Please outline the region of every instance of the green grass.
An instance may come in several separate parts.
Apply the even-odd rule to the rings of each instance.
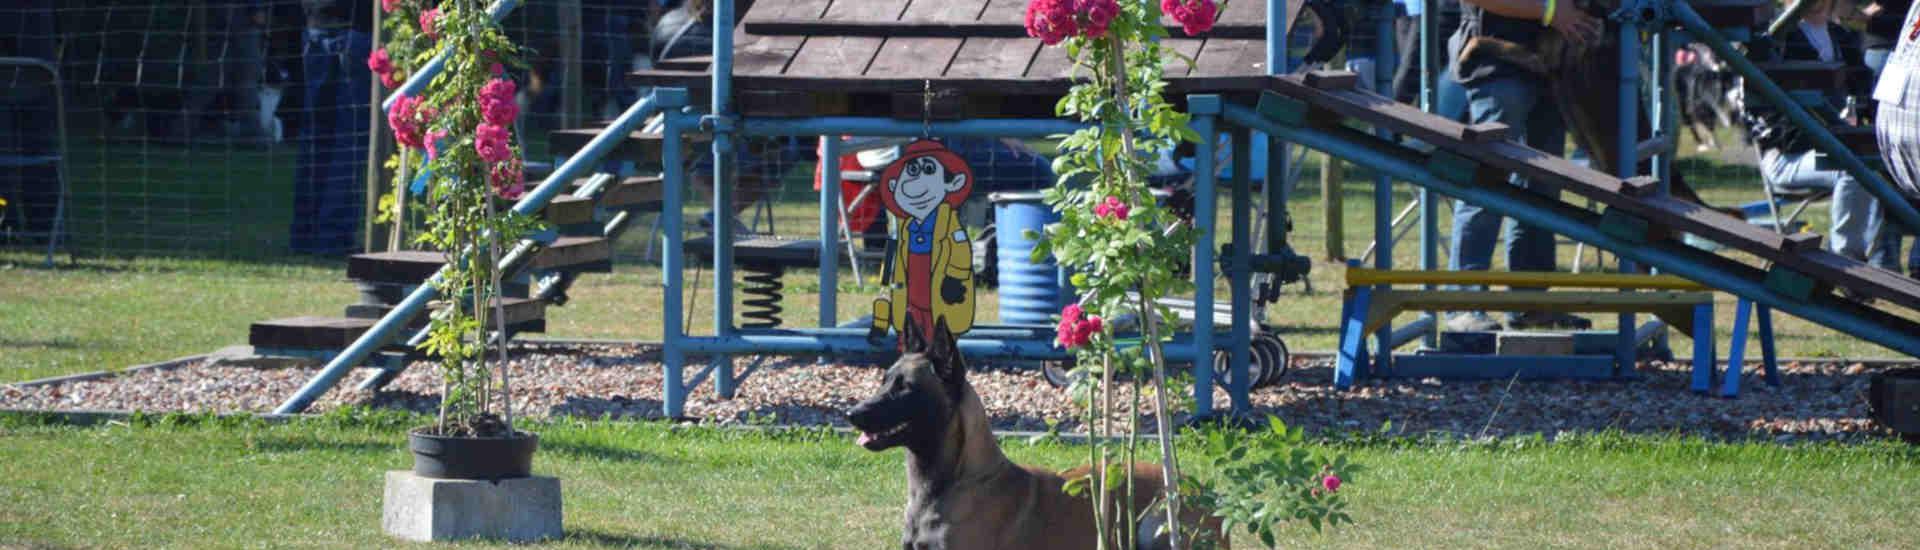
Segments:
[[[1889,443],[1797,446],[1600,435],[1543,443],[1525,438],[1491,444],[1427,441],[1316,444],[1348,453],[1367,468],[1344,487],[1360,524],[1318,536],[1303,526],[1287,531],[1286,547],[1345,548],[1597,548],[1895,548],[1910,544],[1915,513],[1909,496],[1920,490],[1914,450]],[[40,426],[30,417],[0,418],[0,526],[0,547],[203,548],[263,547],[362,548],[397,546],[379,532],[382,471],[407,467],[401,432],[420,418],[381,413],[360,421],[334,417],[276,425],[247,421],[149,419],[98,427]],[[896,544],[904,481],[899,451],[875,454],[855,448],[848,437],[815,431],[765,433],[633,423],[564,420],[533,425],[543,438],[535,471],[563,479],[568,538],[549,548],[880,548]],[[1085,448],[1059,443],[1003,442],[1015,461],[1065,468],[1084,457]]]

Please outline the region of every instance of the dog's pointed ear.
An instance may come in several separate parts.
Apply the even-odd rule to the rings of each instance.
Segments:
[[[967,368],[964,358],[958,348],[956,335],[952,333],[944,316],[936,321],[934,336],[930,344],[935,351],[931,352],[932,358],[942,378],[950,382],[957,382],[964,379]]]
[[[900,324],[899,328],[904,345],[904,353],[928,353],[928,344],[918,324],[910,321]]]

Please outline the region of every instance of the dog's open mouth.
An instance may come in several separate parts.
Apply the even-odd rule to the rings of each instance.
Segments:
[[[895,438],[904,432],[908,427],[909,423],[904,421],[892,427],[877,432],[862,430],[857,441],[858,444],[871,450],[878,450],[887,446]]]

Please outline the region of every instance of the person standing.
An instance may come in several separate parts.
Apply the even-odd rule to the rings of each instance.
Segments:
[[[1602,22],[1576,8],[1572,0],[1462,0],[1461,21],[1448,43],[1454,76],[1465,89],[1470,123],[1502,122],[1517,133],[1514,138],[1535,149],[1557,155],[1565,149],[1565,126],[1545,80],[1511,63],[1491,56],[1467,60],[1459,55],[1469,40],[1483,35],[1521,44],[1534,44],[1542,32],[1555,32],[1577,48],[1601,40]],[[1450,268],[1458,271],[1490,269],[1496,236],[1501,230],[1503,218],[1476,205],[1456,200],[1450,242]],[[1508,269],[1515,271],[1552,271],[1556,269],[1556,237],[1546,229],[1516,222],[1505,230]],[[1568,314],[1533,311],[1510,315],[1506,324],[1513,329],[1558,327],[1587,328],[1591,322]],[[1447,330],[1479,332],[1497,329],[1500,324],[1482,312],[1455,313],[1446,323]],[[1533,186],[1516,174],[1509,183],[1547,197],[1557,196],[1557,191]]]
[[[1912,0],[1875,0],[1860,12],[1865,18],[1863,37],[1865,65],[1872,70],[1877,81],[1903,32],[1903,20],[1913,4]],[[1892,271],[1900,271],[1899,261],[1903,238],[1907,232],[1895,224],[1885,223],[1883,219],[1877,224],[1880,228],[1869,257],[1870,264]],[[1909,273],[1920,269],[1920,246],[1916,246],[1907,261],[1906,268]]]
[[[1888,57],[1873,92],[1873,98],[1878,104],[1876,126],[1881,155],[1895,184],[1910,197],[1920,197],[1920,9],[1909,5],[1897,36],[1897,44]],[[1910,257],[1909,276],[1920,277],[1920,262],[1913,262],[1916,258]]]
[[[356,249],[364,199],[363,179],[370,122],[368,110],[372,104],[371,73],[365,62],[371,52],[371,13],[374,3],[351,0],[301,0],[307,20],[303,48],[304,109],[301,115],[299,164],[295,176],[290,249],[299,254],[339,255]]]

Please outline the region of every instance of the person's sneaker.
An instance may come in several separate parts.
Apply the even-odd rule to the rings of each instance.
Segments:
[[[1514,330],[1547,329],[1585,330],[1591,328],[1592,322],[1587,319],[1566,313],[1535,311],[1519,313],[1511,317],[1507,324],[1509,328]]]
[[[1501,324],[1483,312],[1464,312],[1452,315],[1446,322],[1445,327],[1448,332],[1487,332],[1499,330]]]

